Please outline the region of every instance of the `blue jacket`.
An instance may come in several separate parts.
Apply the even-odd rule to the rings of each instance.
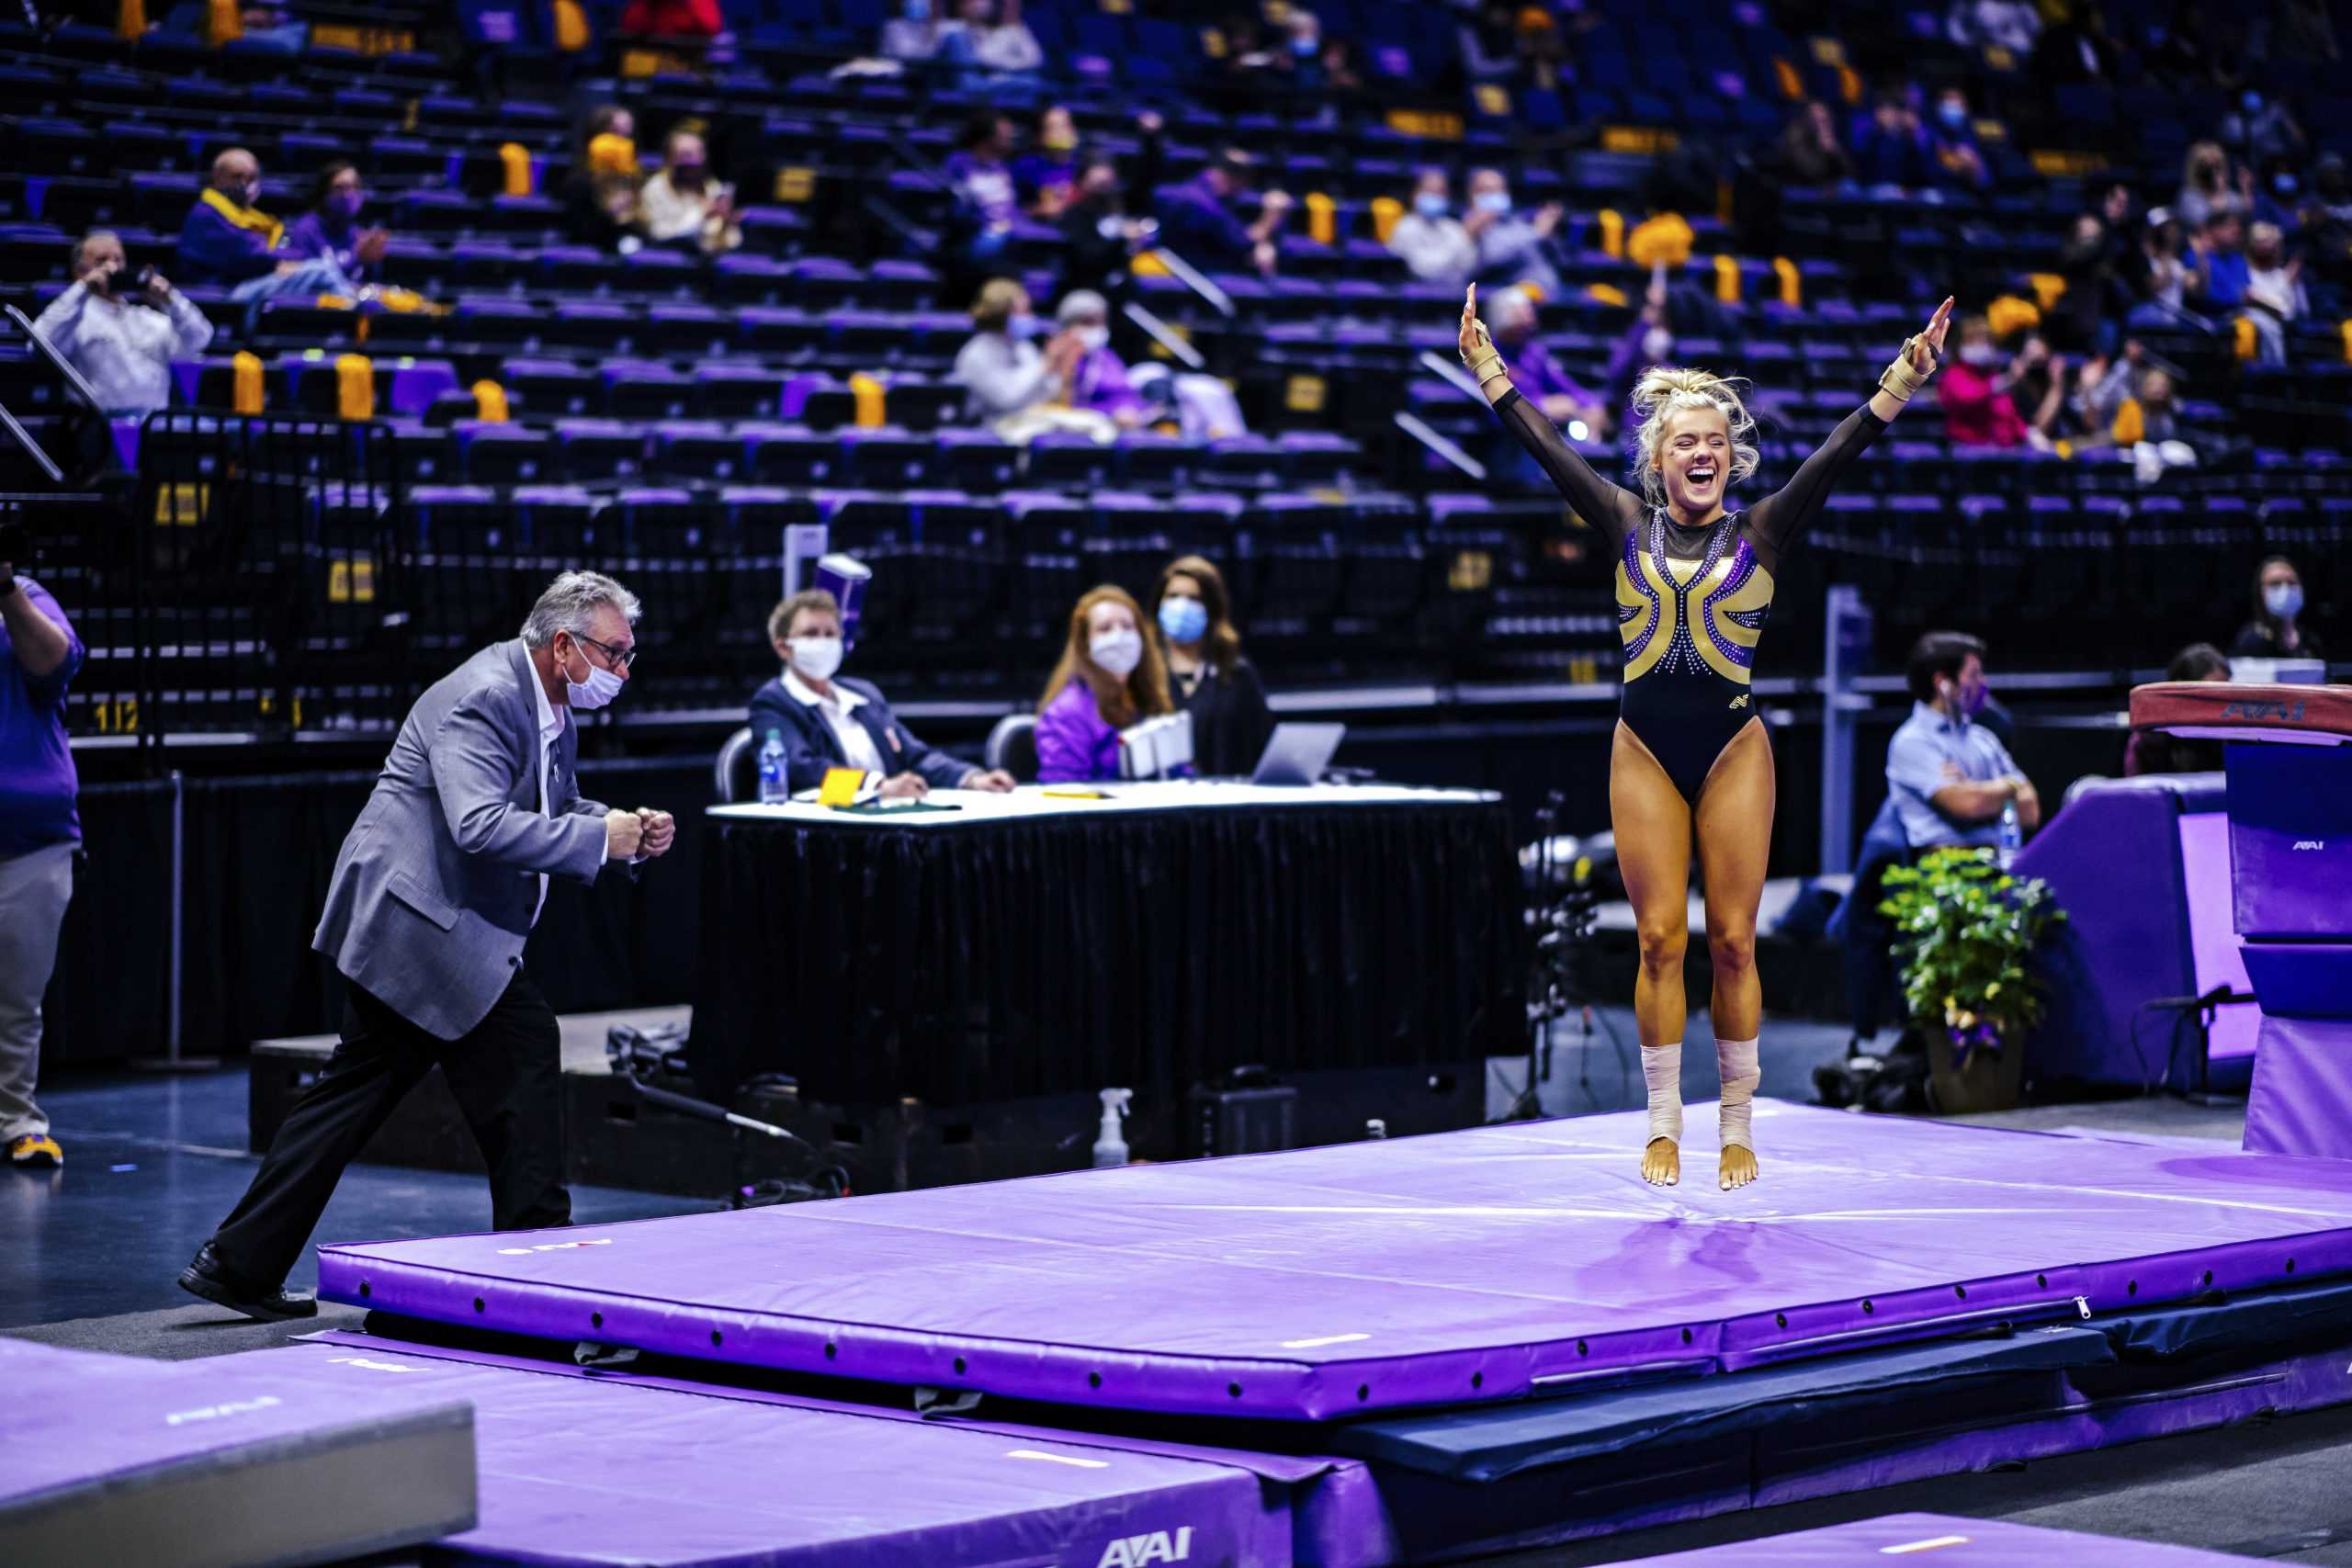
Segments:
[[[780,676],[764,682],[751,699],[749,723],[753,734],[755,753],[771,730],[779,734],[786,749],[788,785],[794,792],[819,787],[828,768],[848,766],[847,757],[820,710],[792,696]],[[911,770],[935,788],[956,788],[978,766],[922,743],[895,716],[874,684],[836,676],[832,683],[864,699],[850,715],[867,730],[892,776]]]

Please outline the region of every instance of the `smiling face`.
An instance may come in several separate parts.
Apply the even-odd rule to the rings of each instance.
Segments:
[[[1678,513],[1702,519],[1721,505],[1729,480],[1733,454],[1728,421],[1720,409],[1679,409],[1665,416],[1656,460],[1669,505]]]

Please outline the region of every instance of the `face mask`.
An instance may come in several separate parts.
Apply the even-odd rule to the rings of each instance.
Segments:
[[[1939,107],[1939,117],[1947,127],[1957,130],[1964,126],[1969,118],[1966,105],[1946,103]]]
[[[1510,209],[1511,204],[1508,190],[1490,190],[1478,194],[1475,198],[1476,206],[1482,210],[1497,214],[1507,213]]]
[[[2282,621],[2298,615],[2303,604],[2303,591],[2299,583],[2282,582],[2266,586],[2263,595],[2266,608],[2272,616]]]
[[[2296,194],[2299,188],[2299,178],[2291,174],[2282,172],[2274,177],[2274,189],[2280,197],[2291,197]]]
[[[567,671],[565,677],[569,702],[574,709],[591,711],[606,705],[619,694],[624,685],[624,678],[615,671],[605,669],[594,663],[582,649],[580,654],[588,666],[586,684],[571,682]]]
[[[839,637],[811,637],[788,639],[793,665],[802,674],[820,681],[829,680],[840,668],[844,655],[844,641]]]
[[[2241,102],[2243,112],[2248,116],[2257,115],[2263,107],[2263,99],[2258,92],[2249,91],[2243,95]]]
[[[1006,329],[1015,339],[1032,339],[1042,334],[1042,325],[1038,318],[1032,314],[1022,314],[1010,318]]]
[[[1450,203],[1445,196],[1433,193],[1420,193],[1416,196],[1414,204],[1416,211],[1425,218],[1433,220],[1444,216],[1449,209]]]
[[[338,190],[330,193],[329,205],[331,210],[345,220],[356,219],[365,204],[365,192],[356,190]]]
[[[1997,350],[1993,344],[1976,343],[1962,344],[1959,355],[1962,362],[1974,367],[1983,367],[1996,362],[1998,356]]]
[[[1078,342],[1090,352],[1100,350],[1108,345],[1110,334],[1107,326],[1091,326],[1076,329],[1075,335]]]
[[[1318,46],[1317,39],[1303,37],[1295,37],[1292,41],[1292,49],[1295,54],[1301,57],[1311,57],[1317,52]]]
[[[240,206],[252,207],[257,203],[261,187],[258,179],[232,186],[228,193]]]
[[[1052,132],[1041,138],[1041,146],[1047,151],[1065,153],[1077,146],[1077,135],[1068,132]]]
[[[1092,638],[1090,643],[1090,654],[1096,664],[1115,678],[1123,681],[1139,665],[1144,648],[1139,634],[1132,630],[1121,629]]]
[[[1172,642],[1189,645],[1199,641],[1208,628],[1209,619],[1205,606],[1199,601],[1178,596],[1163,600],[1159,609],[1159,619],[1162,630]]]
[[[673,165],[671,171],[673,181],[677,184],[700,184],[707,173],[707,166],[699,163],[681,163]]]
[[[1645,333],[1643,341],[1643,352],[1645,356],[1652,362],[1663,361],[1669,354],[1673,341],[1670,332],[1662,327],[1653,327]]]

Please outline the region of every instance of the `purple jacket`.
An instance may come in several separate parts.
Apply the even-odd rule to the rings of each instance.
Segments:
[[[17,662],[6,627],[0,627],[0,861],[16,857],[58,843],[79,841],[82,836],[76,810],[77,775],[61,714],[66,687],[85,660],[85,648],[61,606],[43,588],[20,575],[17,588],[33,608],[64,630],[70,646],[63,665],[49,675],[36,681]]]
[[[1071,407],[1097,412],[1115,418],[1124,412],[1142,410],[1144,402],[1128,379],[1124,363],[1114,350],[1106,347],[1089,351],[1082,355],[1074,370],[1069,400]]]
[[[1040,783],[1048,784],[1114,780],[1120,776],[1118,731],[1100,716],[1091,687],[1081,678],[1066,686],[1039,714],[1035,737]]]
[[[273,272],[280,261],[297,259],[290,252],[273,249],[266,233],[232,224],[209,204],[198,199],[184,222],[175,270],[179,282],[231,286]]]
[[[372,268],[356,259],[354,249],[361,231],[356,220],[344,220],[331,227],[322,212],[313,209],[294,221],[288,229],[283,248],[288,254],[307,259],[331,257],[354,281],[369,281]]]
[[[1592,400],[1589,394],[1562,369],[1538,339],[1531,338],[1515,351],[1508,365],[1509,380],[1524,397],[1540,405],[1544,398],[1563,394],[1581,403]]]

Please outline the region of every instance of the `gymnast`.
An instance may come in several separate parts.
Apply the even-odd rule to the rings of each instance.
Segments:
[[[1622,708],[1612,740],[1610,795],[1618,861],[1636,918],[1640,960],[1634,1002],[1650,1118],[1641,1175],[1655,1186],[1679,1182],[1687,895],[1694,825],[1702,873],[1713,986],[1711,1010],[1721,1077],[1719,1186],[1745,1187],[1758,1176],[1751,1130],[1761,1005],[1753,945],[1774,808],[1774,766],[1768,736],[1750,699],[1752,657],[1772,599],[1775,570],[1819,511],[1836,476],[1884,429],[1935,370],[1954,303],[1948,298],[1885,369],[1870,401],[1845,419],[1782,490],[1747,509],[1726,511],[1726,489],[1756,469],[1755,423],[1742,401],[1739,381],[1698,369],[1653,367],[1642,375],[1632,398],[1638,422],[1632,444],[1644,492],[1640,497],[1600,477],[1513,386],[1477,309],[1474,285],[1462,313],[1458,349],[1489,402],[1586,524],[1602,533],[1616,558],[1614,582],[1623,653]]]

